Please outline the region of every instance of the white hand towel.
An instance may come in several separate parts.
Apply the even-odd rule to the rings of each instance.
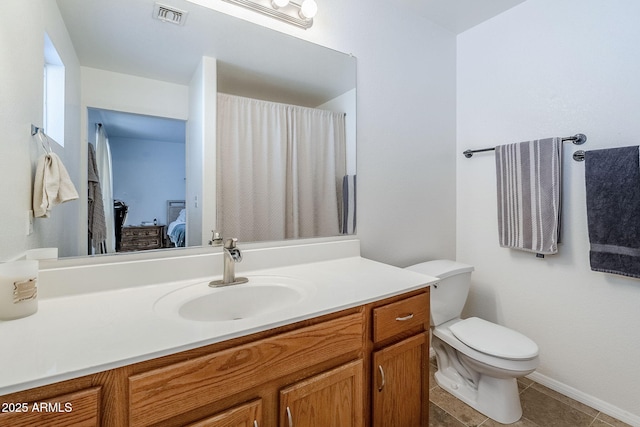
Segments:
[[[34,217],[49,217],[51,209],[55,206],[62,203],[79,198],[77,191],[71,180],[67,171],[60,159],[55,153],[49,153],[40,157],[37,164],[34,182],[33,201]]]

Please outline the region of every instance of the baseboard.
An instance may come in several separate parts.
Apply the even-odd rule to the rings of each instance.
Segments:
[[[555,391],[593,408],[601,412],[633,426],[640,427],[640,416],[635,415],[616,407],[593,396],[587,394],[565,384],[541,374],[534,372],[526,377],[532,380]]]

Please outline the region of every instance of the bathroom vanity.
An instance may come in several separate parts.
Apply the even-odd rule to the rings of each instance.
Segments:
[[[80,363],[83,354],[75,356],[77,362],[63,361],[64,349],[46,359],[55,361],[40,373],[20,383],[16,377],[12,384],[0,383],[0,425],[23,426],[43,425],[164,426],[329,426],[428,426],[429,286],[435,279],[356,257],[344,259],[259,271],[261,278],[272,272],[287,277],[303,277],[304,272],[312,274],[315,288],[306,299],[289,307],[251,319],[210,323],[180,320],[147,308],[110,320],[111,326],[96,328],[96,320],[87,319],[86,328],[93,329],[99,340],[111,340],[106,346],[91,338],[84,344],[87,361]],[[183,291],[190,286],[207,286],[206,282],[178,283],[51,299],[52,307],[41,307],[43,319],[49,316],[57,306],[84,304],[114,304],[117,298],[125,297],[137,304],[142,295],[151,302],[160,300],[157,296]],[[141,330],[154,334],[138,345],[133,343]],[[132,342],[120,335],[128,330],[133,337]],[[63,373],[65,362],[77,368]],[[8,327],[0,324],[0,334]]]

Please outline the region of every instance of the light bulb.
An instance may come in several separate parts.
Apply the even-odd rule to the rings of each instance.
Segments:
[[[300,16],[304,19],[309,19],[313,18],[316,14],[318,9],[317,4],[314,0],[304,0],[301,5],[300,8]]]
[[[272,0],[271,3],[274,9],[276,9],[287,6],[289,4],[289,0]]]

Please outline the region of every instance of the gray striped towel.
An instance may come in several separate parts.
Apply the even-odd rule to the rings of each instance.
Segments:
[[[96,250],[99,248],[102,243],[106,241],[107,235],[105,215],[100,182],[96,159],[96,153],[93,144],[89,143],[88,148],[88,229],[91,239],[91,243]],[[96,253],[104,253],[102,252],[96,251]]]
[[[496,166],[499,238],[500,246],[542,254],[557,254],[560,237],[561,216],[562,158],[562,138],[549,138],[505,145],[496,147]]]

